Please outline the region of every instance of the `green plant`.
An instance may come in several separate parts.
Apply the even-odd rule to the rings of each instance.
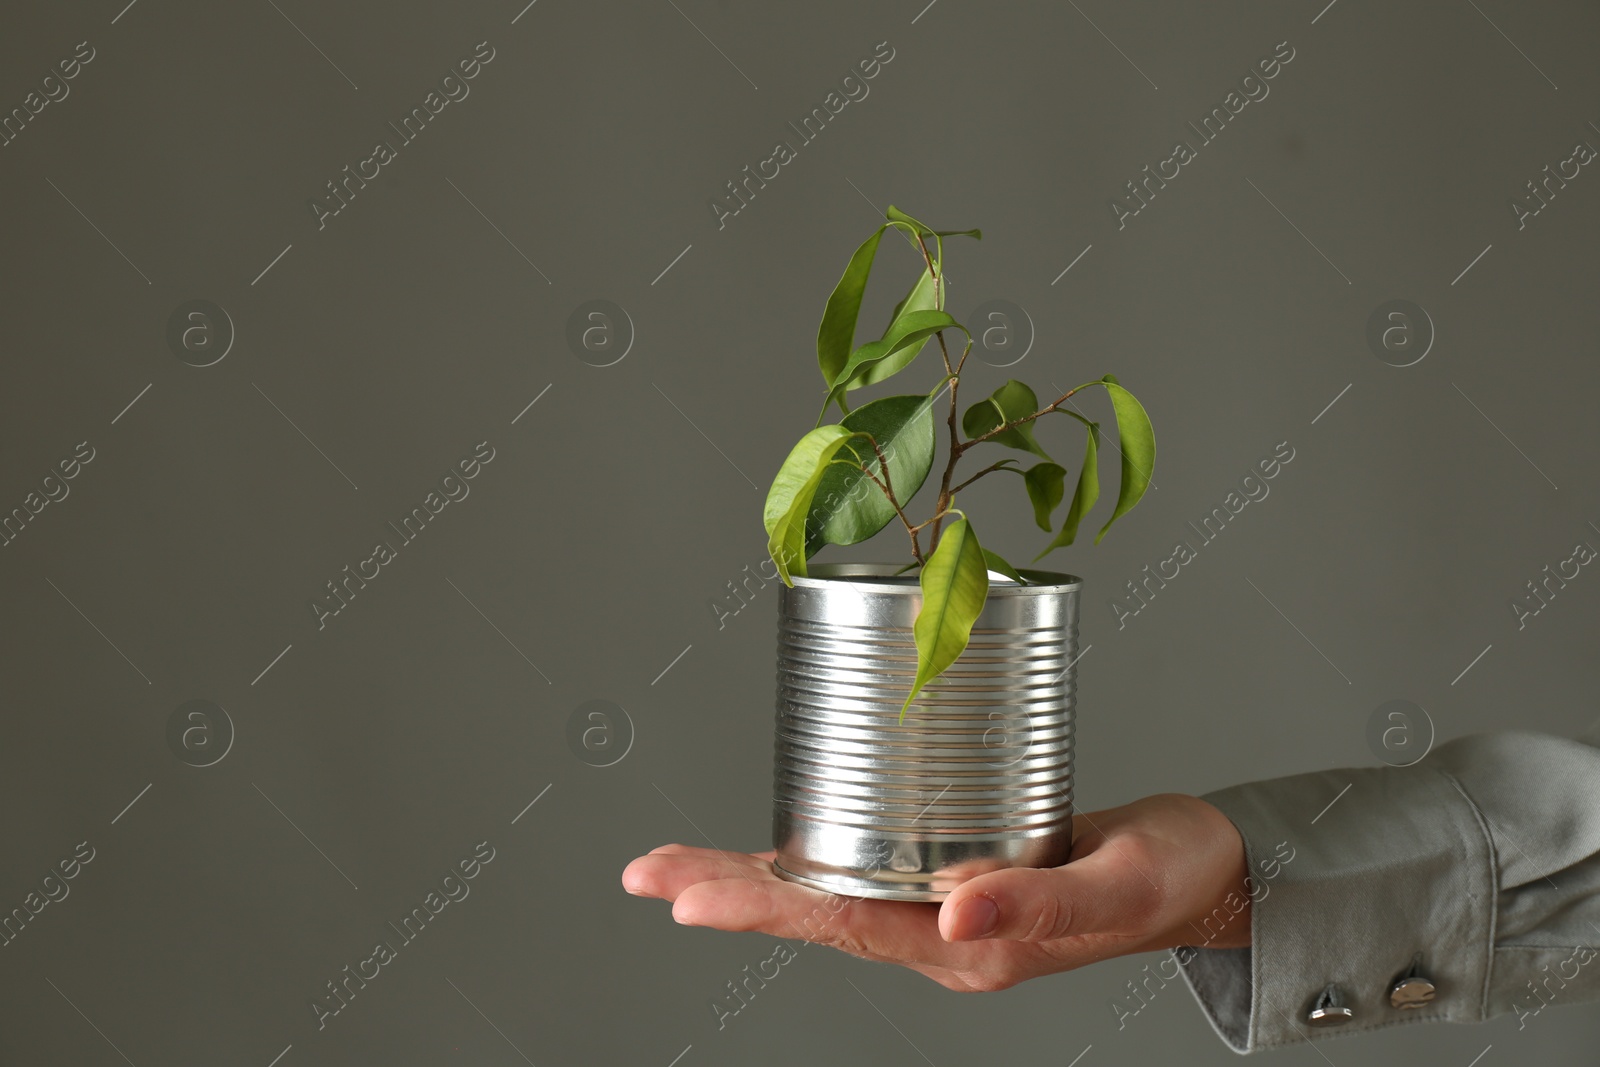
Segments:
[[[856,250],[826,305],[817,340],[819,366],[828,390],[817,426],[796,444],[774,478],[763,509],[769,552],[784,583],[806,574],[806,560],[824,546],[864,542],[898,518],[909,536],[912,561],[904,570],[918,568],[922,602],[913,630],[919,659],[914,683],[900,711],[901,720],[918,693],[952,664],[967,645],[973,625],[987,598],[989,570],[1026,584],[1030,576],[981,546],[967,514],[955,507],[956,494],[988,474],[1005,471],[1021,477],[1038,526],[1048,533],[1065,494],[1066,468],[1054,461],[1035,437],[1035,421],[1054,412],[1071,417],[1086,427],[1085,455],[1070,502],[1053,539],[1035,559],[1074,542],[1081,522],[1099,498],[1098,458],[1100,425],[1063,405],[1079,391],[1099,385],[1108,392],[1120,438],[1121,469],[1117,502],[1095,542],[1143,497],[1156,459],[1153,430],[1142,404],[1111,375],[1075,387],[1042,407],[1033,388],[1011,379],[957,418],[960,376],[973,343],[969,330],[946,313],[942,241],[945,236],[981,237],[981,230],[936,231],[891,206],[885,223]],[[923,269],[880,338],[854,346],[862,301],[881,238],[891,228],[903,233],[921,254]],[[883,397],[850,410],[848,393],[887,379],[910,366],[930,339],[936,340],[944,375],[929,393]],[[937,450],[933,408],[947,390],[949,446],[931,517],[914,523],[905,510],[928,478]],[[955,483],[957,465],[973,448],[990,443],[1030,454],[1040,460],[1024,470],[1015,458],[1004,458]],[[944,335],[948,330],[967,335],[964,349],[953,361]],[[839,423],[822,423],[836,403],[842,415]],[[920,539],[925,530],[930,537],[926,553]]]

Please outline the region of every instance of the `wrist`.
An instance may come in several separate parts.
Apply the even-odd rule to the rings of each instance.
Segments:
[[[1191,883],[1175,891],[1184,904],[1178,920],[1170,927],[1171,947],[1187,946],[1223,949],[1248,947],[1251,943],[1252,903],[1257,897],[1248,862],[1244,840],[1238,828],[1219,808],[1198,797],[1184,797],[1192,822],[1192,839],[1187,849],[1191,861],[1180,866],[1176,876]]]

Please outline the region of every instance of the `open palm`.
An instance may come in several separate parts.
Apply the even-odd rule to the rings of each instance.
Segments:
[[[1211,947],[1238,947],[1249,943],[1248,908],[1214,934],[1203,933],[1200,926],[1232,892],[1247,900],[1245,852],[1238,832],[1220,811],[1196,797],[1161,793],[1115,809],[1074,815],[1074,842],[1068,864],[1052,869],[1014,868],[978,876],[958,886],[941,905],[840,897],[780,879],[772,870],[773,852],[746,854],[671,844],[631,861],[621,879],[628,893],[673,901],[672,917],[681,924],[766,934],[827,944],[861,958],[904,965],[958,992],[999,990],[1041,975],[1068,970],[1111,957],[1205,941]]]

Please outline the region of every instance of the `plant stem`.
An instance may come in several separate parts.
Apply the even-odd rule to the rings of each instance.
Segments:
[[[959,445],[958,450],[962,452],[976,444],[989,439],[1004,431],[1040,418],[1044,415],[1058,410],[1063,403],[1082,389],[1100,382],[1091,382],[1074,388],[1049,405],[1029,415],[1004,423],[981,435],[973,438]]]
[[[956,365],[955,374],[959,375],[962,369],[973,344],[973,341],[969,334],[966,345]]]
[[[872,473],[868,467],[862,465],[860,469],[883,491],[905,527],[911,539],[913,556],[919,564],[925,564],[925,559],[922,553],[918,537],[919,526],[914,527],[911,523],[889,487]],[[887,478],[887,468],[884,474]]]
[[[947,418],[950,441],[950,453],[942,476],[940,493],[936,506],[936,515],[933,521],[932,543],[930,550],[936,546],[942,524],[940,520],[951,504],[954,492],[951,486],[956,465],[963,450],[959,438],[956,422],[958,405],[959,369],[963,364],[972,344],[971,336],[957,366],[957,371],[949,376],[950,386],[950,401]],[[941,330],[937,335],[943,350],[944,341]],[[948,369],[948,357],[946,353],[946,365]]]
[[[942,283],[942,278],[935,267],[932,258],[927,249],[921,233],[916,231],[915,236],[917,245],[922,253],[930,275],[933,279],[934,291],[935,309],[942,309],[941,291]],[[945,370],[948,376],[955,373],[952,369],[948,352],[942,331],[936,334],[939,342]]]
[[[1050,404],[1027,416],[1002,423],[986,433],[965,442],[960,440],[957,424],[959,377],[974,343],[970,335],[960,356],[953,366],[944,336],[942,329],[936,333],[950,390],[950,400],[947,419],[950,441],[949,454],[941,477],[940,488],[933,517],[918,524],[912,525],[893,495],[892,488],[877,479],[865,465],[861,468],[884,492],[911,535],[914,556],[919,563],[925,563],[917,536],[924,527],[932,526],[930,552],[937,548],[943,519],[950,513],[955,494],[988,474],[1007,467],[1004,460],[985,468],[959,484],[952,486],[956,467],[962,455],[972,446],[1058,410],[1073,395],[1098,381],[1081,385],[1069,391]],[[934,284],[934,308],[942,310],[942,279],[919,229],[912,234]],[[886,482],[888,478],[888,469],[882,453],[877,452]]]
[[[951,506],[956,492],[988,471],[982,472],[953,489],[950,485],[956,465],[964,450],[960,443],[956,426],[957,398],[957,387],[959,375],[974,342],[969,334],[967,342],[952,377],[951,399],[948,417],[950,440],[950,453],[942,483],[942,492],[938,510],[942,513]],[[936,545],[941,524],[936,520],[932,537]],[[943,346],[942,332],[939,338]]]
[[[999,470],[1012,470],[1019,474],[1023,472],[1015,468],[1010,468],[1005,465],[1016,461],[1011,459],[1004,459],[978,472],[952,489],[951,494],[952,496],[989,473]]]
[[[951,485],[956,461],[960,454],[960,444],[956,424],[956,413],[958,409],[958,371],[952,368],[947,346],[941,329],[936,333],[946,374],[950,379],[950,401],[948,419],[951,446],[950,455],[941,480],[941,488],[936,507],[936,514],[933,520],[932,544],[930,551],[937,545],[942,517],[948,508],[952,497]],[[934,281],[935,308],[940,309],[942,279],[936,268],[920,231],[915,232],[917,246],[922,253],[930,275]],[[970,340],[961,358],[962,364],[971,346]]]
[[[937,547],[942,518],[948,512],[955,493],[997,469],[1003,469],[1003,461],[986,468],[960,484],[952,487],[954,471],[961,456],[972,446],[996,436],[1004,431],[1033,421],[1060,408],[1067,400],[1083,389],[1101,382],[1085,383],[1067,392],[1047,406],[1029,415],[1003,423],[988,432],[964,442],[960,441],[956,430],[955,417],[957,407],[956,392],[959,381],[959,368],[963,366],[971,347],[970,339],[951,378],[951,405],[948,419],[951,441],[950,453],[942,479],[935,517],[922,525],[932,524],[933,528],[931,550]]]
[[[943,518],[949,514],[954,513],[954,509],[946,508],[941,510],[932,517],[916,525],[913,529],[920,530],[928,525],[940,522]]]
[[[873,435],[865,434],[878,460],[884,478],[880,483],[865,464],[860,469],[878,485],[901,520],[911,538],[914,558],[920,563],[925,562],[921,551],[917,529],[913,528],[901,505],[898,501],[893,490],[887,460]]]
[[[898,503],[893,492],[892,482],[886,458],[874,436],[870,434],[863,434],[869,442],[878,460],[883,476],[883,489],[890,502],[898,508]],[[864,465],[862,470],[870,475],[870,471]]]
[[[948,413],[948,424],[950,439],[950,450],[946,466],[942,475],[940,492],[937,499],[931,537],[930,551],[937,547],[942,518],[949,507],[953,496],[951,486],[956,464],[961,454],[961,448],[956,423],[958,378],[952,376],[950,382],[950,403]]]

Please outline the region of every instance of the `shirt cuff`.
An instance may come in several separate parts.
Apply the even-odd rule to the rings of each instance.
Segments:
[[[1233,822],[1243,838],[1251,880],[1251,947],[1239,949],[1208,949],[1203,942],[1175,950],[1187,983],[1219,1036],[1236,1052],[1247,1053],[1334,1035],[1355,1034],[1407,1023],[1480,1021],[1487,1017],[1487,990],[1493,949],[1496,884],[1493,847],[1483,817],[1452,775],[1424,766],[1319,772],[1235,786],[1204,796]],[[1421,952],[1420,970],[1436,987],[1435,999],[1419,1008],[1401,1009],[1390,1005],[1390,984],[1407,972]],[[1330,985],[1352,1016],[1334,1027],[1312,1025],[1308,1015]]]

